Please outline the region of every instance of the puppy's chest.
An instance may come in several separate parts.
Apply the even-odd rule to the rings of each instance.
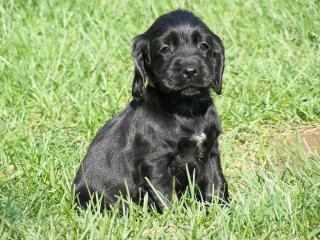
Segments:
[[[195,132],[192,136],[191,134],[190,141],[191,141],[195,143],[197,147],[201,149],[202,147],[202,146],[206,140],[207,138],[207,134],[203,132],[199,133],[198,131],[196,134]]]
[[[181,121],[177,128],[176,137],[176,143],[175,154],[176,156],[189,159],[189,161],[196,160],[203,156],[206,151],[206,146],[208,146],[207,142],[210,141],[208,129],[206,127],[205,120],[202,118],[198,119]]]

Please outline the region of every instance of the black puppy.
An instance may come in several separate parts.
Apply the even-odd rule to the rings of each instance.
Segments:
[[[116,202],[117,196],[129,194],[134,202],[139,203],[146,193],[161,213],[173,192],[180,194],[185,190],[188,184],[187,167],[190,174],[195,173],[195,181],[201,192],[203,199],[210,202],[213,197],[218,197],[221,202],[229,202],[227,185],[221,169],[217,138],[221,131],[219,119],[209,93],[211,87],[217,94],[221,94],[221,84],[224,67],[224,47],[219,37],[211,32],[208,28],[200,19],[190,12],[182,10],[177,10],[159,17],[147,31],[134,39],[132,55],[135,63],[135,72],[132,89],[133,99],[123,112],[106,123],[93,140],[74,180],[74,191],[81,206],[86,206],[90,196],[94,195],[102,198],[105,206],[111,205]],[[146,88],[144,82],[147,77],[148,81]]]

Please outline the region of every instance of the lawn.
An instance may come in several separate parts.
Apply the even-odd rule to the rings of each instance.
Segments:
[[[84,1],[59,0],[45,1],[9,0],[0,2],[0,239],[7,239],[255,239],[305,239],[320,238],[320,4],[318,0],[292,1],[251,0],[221,1]],[[212,30],[222,38],[226,49],[226,66],[223,83],[223,96],[212,94],[221,118],[224,132],[220,138],[223,166],[233,199],[228,208],[222,208],[213,203],[207,214],[204,205],[194,200],[192,185],[181,201],[174,199],[174,204],[161,215],[130,203],[130,211],[122,215],[118,214],[121,206],[102,214],[90,211],[78,211],[74,209],[71,194],[71,182],[92,138],[105,121],[121,111],[131,99],[131,82],[133,78],[133,65],[131,57],[132,37],[146,30],[156,17],[175,8],[184,8],[192,11],[202,18]],[[298,138],[305,135],[313,137],[313,146],[307,138]]]

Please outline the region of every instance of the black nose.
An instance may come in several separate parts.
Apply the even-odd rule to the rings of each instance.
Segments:
[[[184,77],[188,78],[192,78],[196,76],[198,72],[198,70],[196,68],[192,67],[188,66],[190,67],[185,67],[182,71],[182,72],[184,76]]]

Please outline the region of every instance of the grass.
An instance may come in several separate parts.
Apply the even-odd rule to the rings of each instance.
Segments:
[[[97,0],[87,1],[55,0],[49,1],[9,0],[0,2],[0,224],[0,239],[127,239],[171,239],[311,239],[320,237],[320,157],[305,151],[297,144],[289,145],[280,140],[276,146],[270,143],[274,137],[278,139],[284,134],[292,134],[295,127],[312,125],[319,129],[320,119],[320,5],[317,0],[303,1],[237,0],[232,2],[226,1],[101,1]],[[233,200],[229,208],[221,208],[213,203],[206,215],[204,207],[193,199],[191,188],[180,202],[175,200],[173,206],[162,215],[131,204],[129,213],[119,216],[121,205],[103,215],[88,211],[75,212],[70,194],[70,186],[76,171],[90,141],[104,122],[122,110],[131,98],[130,91],[133,74],[133,64],[130,56],[131,38],[147,29],[158,15],[179,7],[194,11],[223,39],[226,50],[226,65],[223,95],[218,97],[213,95],[225,131],[220,139],[223,164]]]

